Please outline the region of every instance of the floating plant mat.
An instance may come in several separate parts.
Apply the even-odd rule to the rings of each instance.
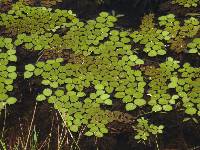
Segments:
[[[110,133],[109,125],[115,122],[126,124],[131,128],[135,138],[139,142],[145,142],[152,141],[165,130],[166,123],[163,121],[152,122],[154,116],[160,116],[175,112],[181,115],[183,121],[193,120],[198,121],[200,114],[200,70],[199,66],[200,48],[200,41],[198,36],[200,31],[200,27],[199,18],[194,16],[181,19],[177,19],[176,15],[170,13],[162,16],[156,17],[152,14],[145,15],[142,19],[141,24],[138,29],[130,29],[128,30],[117,27],[118,16],[106,12],[102,12],[94,19],[84,21],[79,19],[71,10],[66,10],[54,9],[43,7],[36,7],[25,5],[24,2],[16,2],[8,12],[0,14],[0,27],[4,29],[3,35],[0,39],[0,82],[0,109],[3,109],[5,105],[16,103],[16,98],[9,96],[9,92],[13,91],[13,81],[17,79],[17,75],[22,76],[24,81],[34,81],[39,79],[37,85],[40,90],[36,92],[34,99],[39,103],[47,103],[55,109],[59,113],[65,127],[72,133],[81,133],[86,136],[94,136],[100,138],[105,136]],[[24,72],[16,72],[16,68],[15,64],[9,66],[9,61],[17,61],[16,53],[22,50],[26,51],[29,54],[38,52],[39,56],[35,63],[28,63],[23,66]],[[195,58],[196,63],[193,67],[191,62],[186,62],[178,56],[185,56]],[[190,4],[196,8],[198,6]],[[151,114],[149,118],[147,114]],[[85,130],[81,130],[83,126]]]
[[[1,110],[8,104],[13,104],[17,102],[16,98],[9,95],[9,93],[13,91],[14,87],[13,89],[14,80],[17,78],[16,67],[15,65],[11,65],[11,62],[15,62],[17,61],[16,52],[14,45],[12,43],[12,39],[10,38],[6,38],[0,37],[0,110]]]

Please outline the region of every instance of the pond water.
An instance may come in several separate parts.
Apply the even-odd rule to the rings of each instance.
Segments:
[[[200,149],[200,126],[198,122],[200,120],[198,115],[188,116],[182,110],[178,111],[174,110],[168,112],[159,113],[153,112],[141,116],[150,120],[155,125],[164,124],[165,127],[163,133],[156,138],[153,137],[145,144],[134,139],[135,134],[131,123],[127,123],[116,121],[111,122],[107,126],[110,131],[101,138],[89,137],[82,135],[84,131],[82,126],[82,132],[73,133],[66,129],[59,112],[52,105],[47,102],[36,102],[37,95],[42,92],[45,87],[41,82],[41,78],[38,77],[29,79],[24,79],[25,65],[30,64],[35,64],[39,59],[46,60],[44,56],[41,59],[41,51],[28,51],[22,46],[17,46],[16,50],[17,62],[15,63],[18,76],[14,83],[14,90],[10,94],[18,99],[15,105],[10,105],[1,111],[0,120],[0,132],[2,136],[0,140],[4,141],[8,150],[14,150],[14,144],[19,150],[24,149],[24,144],[27,150],[37,149],[52,150],[57,150],[60,144],[60,150],[76,149],[87,150],[153,150],[157,149],[164,150],[195,150]],[[185,8],[182,6],[171,4],[171,0],[167,1],[151,0],[118,0],[114,1],[108,0],[64,0],[51,7],[54,9],[71,10],[83,21],[96,18],[100,12],[104,11],[114,15],[121,15],[118,19],[115,27],[119,30],[139,30],[143,16],[151,13],[155,14],[154,20],[163,15],[174,13],[179,20],[189,19],[187,14],[195,17],[200,21],[200,4],[196,7]],[[167,55],[179,61],[181,65],[188,61],[193,67],[200,68],[200,56],[197,54],[190,54],[182,52],[178,53],[169,50]],[[157,66],[167,60],[166,56],[150,57],[145,53],[136,51],[137,56],[145,61],[145,64],[134,66],[136,69],[153,65]],[[113,106],[103,106],[102,109],[108,109],[114,111],[119,111],[126,113],[123,103],[113,96],[115,94],[110,94],[113,99]],[[4,27],[0,27],[0,36],[5,37],[10,37],[16,41],[17,35],[12,35],[5,32],[7,29]],[[150,109],[145,107],[144,109],[139,109],[135,112],[127,112],[135,119],[137,115]],[[6,13],[10,8],[9,6],[0,3],[1,13]],[[135,42],[131,49],[142,49],[145,47]],[[94,87],[88,87],[86,94],[95,91]],[[73,55],[67,50],[63,55],[67,57]],[[195,38],[200,38],[200,29],[194,37]],[[61,28],[57,33],[61,35],[65,33]],[[185,118],[190,118],[190,120],[185,122],[181,121]],[[192,38],[188,38],[184,41],[190,42]],[[170,94],[174,92],[174,89],[169,89]],[[39,6],[39,0],[33,5]],[[200,85],[199,80],[197,80],[197,86]],[[0,143],[1,149],[3,149],[3,144]],[[179,107],[181,102],[174,107]],[[50,57],[56,57],[53,53]],[[168,50],[171,46],[166,46]],[[148,92],[147,87],[144,92]],[[158,21],[154,24],[158,25]],[[10,3],[14,3],[18,0]],[[34,147],[34,141],[36,146]]]

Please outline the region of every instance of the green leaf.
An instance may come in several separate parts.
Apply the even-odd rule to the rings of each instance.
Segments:
[[[34,71],[35,67],[34,65],[30,64],[29,64],[25,66],[25,70],[29,71],[31,71],[29,72]]]
[[[46,99],[45,95],[41,94],[39,94],[36,98],[37,101],[42,101],[46,100]]]
[[[33,76],[33,72],[26,71],[24,74],[24,78],[26,79],[27,78],[31,78]]]
[[[168,31],[167,31],[163,31],[162,34],[164,37],[170,34],[169,33]]]
[[[116,92],[114,96],[117,98],[121,98],[125,97],[125,93],[123,92],[117,92],[117,94]]]
[[[135,104],[139,106],[144,106],[146,103],[147,102],[143,99],[136,99],[134,100],[134,104]]]
[[[7,53],[8,55],[12,55],[16,54],[16,50],[12,49],[8,50]]]
[[[78,130],[78,126],[76,125],[72,125],[71,127],[70,125],[70,130],[73,132],[77,132]]]
[[[3,101],[7,99],[8,97],[8,95],[3,93],[0,93],[0,101]]]
[[[7,91],[12,91],[13,90],[13,86],[11,85],[7,85],[6,88]]]
[[[132,98],[130,95],[127,95],[121,100],[125,103],[132,102],[133,99]]]
[[[65,60],[62,58],[57,58],[55,61],[59,63],[63,62]]]
[[[185,112],[187,114],[192,115],[196,114],[197,110],[196,108],[190,107],[186,109]]]
[[[166,53],[166,51],[161,49],[162,50],[159,50],[157,51],[158,55],[165,55]]]
[[[111,96],[107,94],[103,94],[99,97],[103,100],[105,100],[109,98]]]
[[[98,131],[94,133],[95,136],[100,138],[103,137],[103,133],[102,133]]]
[[[140,59],[138,59],[134,62],[139,65],[144,64],[144,61]]]
[[[0,110],[1,110],[5,107],[6,103],[4,102],[0,102]]]
[[[131,111],[134,110],[137,106],[133,103],[127,103],[125,107],[127,111]]]
[[[52,90],[48,88],[47,88],[43,90],[43,94],[46,96],[51,96],[52,94]]]
[[[9,62],[10,61],[16,62],[17,61],[17,57],[14,55],[10,55],[8,58]]]
[[[35,76],[38,76],[42,74],[43,70],[39,68],[36,68],[34,71]]]
[[[114,36],[115,36],[119,35],[119,31],[117,30],[114,30],[110,31],[110,34]]]
[[[10,104],[15,104],[17,101],[17,99],[13,97],[9,97],[6,101],[7,104],[12,105]]]
[[[77,95],[79,97],[84,97],[86,94],[83,92],[78,92]]]
[[[16,67],[14,66],[8,66],[7,69],[8,72],[15,72],[16,71]]]
[[[135,61],[139,58],[135,55],[130,55],[129,58],[131,61]]]
[[[161,105],[154,105],[152,109],[152,111],[157,112],[162,110],[162,109]]]
[[[178,95],[174,95],[173,94],[172,99],[178,99],[180,97]]]
[[[8,74],[8,77],[14,80],[15,79],[17,78],[17,74],[14,72],[12,72]]]
[[[106,12],[102,12],[98,15],[105,18],[108,17],[109,14]]]
[[[58,82],[54,82],[50,83],[50,86],[53,88],[58,88]]]
[[[50,81],[48,80],[42,80],[41,84],[42,83],[44,85],[49,85],[50,83]]]
[[[155,50],[151,50],[148,54],[148,56],[153,57],[157,55],[157,52]]]
[[[170,82],[172,83],[168,84],[168,88],[176,88],[177,87],[177,83],[175,82]]]
[[[57,99],[56,96],[50,96],[48,100],[48,103],[55,103]]]
[[[103,133],[108,133],[108,129],[104,127],[102,127],[101,129],[100,127],[100,132]]]
[[[13,79],[5,79],[4,82],[5,84],[9,85],[13,83]]]
[[[197,48],[193,48],[189,50],[189,53],[197,53],[198,51],[198,49]]]
[[[100,84],[96,84],[98,85],[95,85],[95,89],[98,90],[103,90],[104,89],[104,85]]]
[[[55,93],[56,96],[60,97],[64,95],[64,91],[62,90],[56,90]]]
[[[40,61],[36,63],[36,66],[39,68],[41,68],[46,65],[45,64],[44,62],[40,62]]]
[[[25,45],[24,45],[26,49],[30,49],[29,50],[33,48],[33,44],[31,43],[25,43]]]
[[[93,134],[93,132],[87,131],[84,135],[88,136],[92,136]]]
[[[103,102],[107,105],[112,105],[112,100],[111,99],[107,99]]]
[[[190,120],[192,118],[185,118],[184,117],[183,122],[186,122]]]
[[[66,87],[67,91],[69,91],[73,90],[75,86],[73,85],[75,84],[67,84]]]
[[[173,109],[171,105],[164,105],[163,108],[164,111],[171,111]]]

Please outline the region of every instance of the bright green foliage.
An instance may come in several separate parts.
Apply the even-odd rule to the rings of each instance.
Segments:
[[[29,64],[25,66],[24,78],[30,78],[33,76],[37,76],[42,78],[42,84],[49,87],[44,89],[43,93],[37,96],[36,100],[41,101],[46,100],[50,103],[54,104],[54,107],[59,110],[66,120],[66,124],[72,132],[77,132],[80,126],[84,124],[88,126],[88,131],[84,134],[88,136],[94,135],[98,137],[102,137],[104,133],[108,132],[106,125],[114,120],[122,122],[128,122],[130,118],[129,116],[125,115],[121,112],[116,111],[102,110],[99,106],[106,105],[110,106],[114,103],[110,98],[111,93],[116,98],[123,101],[125,103],[134,103],[135,107],[141,107],[147,103],[143,98],[145,82],[144,82],[141,71],[132,69],[133,66],[144,64],[144,61],[139,58],[131,50],[130,40],[128,36],[128,32],[109,29],[115,25],[116,18],[103,11],[95,20],[89,20],[86,24],[78,20],[75,20],[76,25],[69,27],[69,31],[62,38],[65,45],[75,53],[69,58],[68,63],[63,65],[63,59],[59,58],[55,60],[48,60],[45,62],[39,61],[34,65]],[[85,92],[93,86],[96,91],[94,92]],[[19,35],[17,40],[23,39],[24,43],[25,35]],[[45,41],[50,40],[47,37]],[[103,41],[105,38],[109,38],[107,40]],[[45,49],[43,45],[41,49]],[[21,43],[16,42],[20,45]]]
[[[46,33],[42,35],[38,35],[37,33],[29,35],[24,34],[20,34],[17,36],[17,40],[15,40],[15,45],[18,46],[23,44],[25,49],[32,50],[32,49],[38,51],[46,49],[57,50],[61,50],[65,48],[64,45],[62,37],[61,38],[58,34]]]
[[[159,111],[168,111],[172,110],[172,106],[177,102],[173,102],[176,100],[172,98],[172,97],[168,92],[169,87],[168,82],[169,80],[173,81],[176,79],[177,73],[174,71],[179,68],[179,62],[172,59],[173,58],[167,58],[169,59],[165,62],[160,64],[160,68],[156,68],[152,67],[145,68],[145,75],[149,76],[150,83],[148,85],[149,87],[148,94],[146,94],[150,96],[150,99],[148,103],[151,107],[152,105],[152,111],[158,112]]]
[[[47,96],[51,96],[52,94],[52,90],[48,88],[43,90],[43,95]]]
[[[148,56],[153,57],[159,55],[165,55],[166,53],[165,44],[162,42],[170,40],[169,32],[165,30],[161,30],[156,28],[154,22],[154,15],[152,14],[150,14],[143,17],[142,23],[140,26],[140,30],[136,31],[135,31],[130,35],[133,39],[134,42],[138,43],[145,45],[144,49],[142,50],[147,53],[148,53]]]
[[[184,20],[184,22],[183,26],[179,25],[181,24],[180,21],[176,20],[176,19],[174,14],[169,14],[165,16],[161,16],[157,19],[159,20],[159,24],[160,26],[164,26],[166,31],[168,31],[169,32],[171,37],[174,38],[178,37],[179,36],[188,37],[192,37],[196,35],[197,34],[200,27],[199,22],[197,18],[192,17],[188,18],[190,19]]]
[[[85,56],[87,56],[93,53],[96,54],[107,53],[106,48],[105,50],[105,44],[101,44],[102,41],[109,36],[109,34],[110,28],[114,27],[114,24],[117,20],[117,18],[108,14],[107,12],[101,12],[98,17],[94,20],[89,20],[85,23],[81,22],[78,21],[80,20],[76,20],[77,24],[75,26],[71,27],[69,31],[63,37],[64,42],[68,48],[73,49],[71,50],[75,52],[75,54],[82,54]],[[117,36],[113,37],[112,39],[112,34],[110,37],[110,41],[107,41],[107,45],[106,46],[109,45],[112,50],[118,45],[115,43],[119,43],[119,47],[120,47],[124,46],[127,41],[122,42],[122,37],[121,39]],[[118,32],[120,31],[115,31]]]
[[[188,44],[187,43],[187,47],[189,48],[189,53],[198,53],[196,54],[200,55],[200,38],[194,38],[192,42]]]
[[[8,11],[8,15],[4,13],[0,14],[0,26],[5,26],[7,32],[16,35],[16,34],[27,33],[36,34],[34,33],[41,34],[42,34],[46,32],[50,32],[50,31],[54,32],[58,29],[65,24],[71,24],[71,22],[75,17],[75,15],[70,11],[57,9],[53,12],[51,8],[39,7],[32,7],[23,5],[21,2],[17,2],[19,3],[13,4],[12,9]]]
[[[41,94],[39,94],[36,98],[37,101],[44,101],[46,99],[45,95]]]
[[[145,120],[143,117],[139,119],[137,119],[137,123],[136,126],[133,126],[134,130],[137,132],[137,136],[136,134],[135,139],[139,141],[139,142],[143,142],[149,139],[150,136],[155,136],[159,134],[163,133],[164,126],[162,125],[157,126],[153,124],[149,124],[149,122],[146,118]]]
[[[167,62],[161,63],[159,68],[149,67],[150,68],[145,68],[145,75],[149,76],[150,83],[148,84],[149,86],[148,94],[150,97],[148,104],[152,106],[152,111],[158,112],[159,111],[170,111],[172,110],[174,105],[176,105],[178,101],[181,101],[182,107],[184,108],[186,114],[193,115],[195,114],[200,115],[199,107],[200,105],[200,73],[200,69],[198,68],[191,67],[189,63],[185,63],[182,68],[178,65],[179,62],[172,59],[173,58],[168,58]],[[176,93],[172,94],[169,91],[169,89],[175,89]]]
[[[63,60],[59,58],[55,60],[48,60],[45,62],[40,61],[36,63],[34,67],[30,64],[25,66],[26,71],[24,74],[26,78],[31,78],[26,76],[27,73],[33,75],[42,77],[42,83],[50,88],[44,89],[43,93],[38,95],[36,99],[39,101],[48,100],[49,103],[53,103],[55,108],[59,110],[63,115],[64,118],[71,118],[71,120],[66,120],[66,123],[72,131],[77,132],[79,128],[82,124],[86,124],[89,130],[86,133],[86,135],[94,135],[98,137],[102,137],[104,133],[108,132],[105,126],[108,123],[118,119],[121,113],[122,112],[113,112],[106,110],[101,110],[100,105],[112,105],[112,101],[110,98],[110,93],[116,91],[116,95],[121,92],[123,96],[116,96],[116,98],[122,99],[124,103],[130,102],[134,102],[137,107],[141,107],[147,103],[142,99],[144,90],[144,87],[146,84],[141,76],[141,72],[137,70],[132,70],[130,66],[126,65],[126,67],[122,65],[119,68],[118,63],[118,58],[113,56],[108,60],[103,54],[96,57],[92,56],[83,57],[84,63],[69,63],[65,65],[61,65]],[[86,97],[85,88],[89,88],[92,84],[97,91],[89,94],[89,97]],[[136,63],[127,56],[125,60],[128,62],[133,62],[129,65],[135,65]],[[135,60],[139,60],[139,58],[135,56]],[[64,117],[68,114],[71,117]],[[123,97],[126,92],[127,97]],[[85,99],[82,103],[80,99]],[[82,109],[81,113],[78,112]],[[95,127],[100,126],[97,128]]]
[[[133,103],[127,103],[125,108],[126,108],[127,111],[130,111],[134,110],[137,106]]]
[[[198,114],[200,117],[200,68],[195,68],[191,66],[190,65],[189,63],[185,63],[182,68],[181,68],[177,71],[181,74],[178,80],[178,84],[175,88],[177,93],[180,97],[183,104],[183,107],[185,107],[185,113],[191,115]]]
[[[198,0],[172,0],[172,4],[177,4],[188,8],[189,7],[197,7],[198,6],[200,1]]]
[[[25,10],[29,8],[31,12],[35,15],[35,11],[41,11],[44,13],[49,13],[50,17],[47,18],[57,18],[56,20],[51,21],[47,20],[46,22],[39,24],[43,27],[37,27],[39,28],[32,31],[27,30],[23,30],[19,33],[15,42],[15,45],[18,46],[23,44],[26,49],[40,50],[49,49],[57,50],[70,49],[77,54],[82,54],[86,57],[92,53],[97,54],[104,53],[105,46],[99,43],[110,35],[110,40],[107,44],[113,49],[116,47],[127,49],[130,49],[130,45],[125,45],[131,41],[128,37],[128,32],[122,32],[116,31],[120,35],[112,35],[114,31],[109,32],[112,27],[114,26],[114,22],[116,22],[117,18],[108,14],[107,12],[100,13],[98,17],[94,20],[90,20],[85,23],[80,21],[75,15],[66,11],[62,10],[56,10],[55,12],[51,12],[51,10],[38,7],[34,9],[34,7],[20,6]],[[59,34],[54,34],[50,33],[50,30],[54,32],[62,27],[68,30],[64,36],[60,36]],[[11,15],[7,14],[4,14],[5,20],[2,19],[2,26],[7,22],[6,18]],[[17,14],[13,13],[11,17],[17,17]],[[52,27],[51,29],[46,29],[46,27]],[[10,28],[11,23],[7,28]],[[32,33],[28,36],[27,33]],[[57,20],[58,19],[62,19],[61,21]],[[71,21],[68,24],[67,21]],[[34,24],[30,28],[32,29]],[[26,27],[20,27],[21,29]],[[34,22],[38,24],[35,20]],[[29,16],[33,17],[34,20],[34,16]],[[27,18],[29,17],[24,17]]]
[[[42,51],[42,55],[35,64],[29,64],[25,65],[24,79],[28,79],[32,77],[37,77],[41,79],[43,90],[36,97],[36,101],[47,101],[55,107],[60,113],[67,127],[73,132],[78,132],[81,126],[86,126],[86,130],[83,135],[90,136],[103,137],[108,131],[107,125],[114,121],[126,123],[133,123],[134,119],[132,115],[113,110],[113,106],[117,101],[121,101],[124,105],[126,111],[149,110],[159,113],[161,111],[167,112],[177,108],[184,108],[185,115],[200,115],[199,88],[199,68],[193,68],[187,63],[182,66],[177,61],[170,57],[164,62],[156,66],[146,66],[145,62],[137,56],[132,49],[133,45],[131,39],[136,43],[144,45],[143,51],[147,53],[149,57],[166,54],[166,43],[171,43],[177,41],[177,37],[183,40],[183,36],[191,38],[196,35],[199,30],[199,23],[198,19],[192,17],[185,21],[182,27],[180,22],[176,20],[173,14],[159,17],[159,25],[164,28],[163,30],[156,28],[153,20],[154,16],[152,14],[145,16],[139,30],[132,33],[115,28],[114,24],[118,19],[106,12],[101,12],[95,19],[84,22],[79,20],[71,11],[55,9],[55,11],[42,7],[29,7],[17,2],[7,14],[0,14],[0,25],[5,27],[7,32],[16,35],[15,46],[21,46],[25,49],[30,50]],[[9,61],[16,61],[15,51],[10,39],[4,39],[2,43],[0,40],[0,46],[9,50],[0,57],[4,59],[0,64],[4,73],[0,77],[4,79],[8,76],[12,80],[5,80],[0,83],[4,88],[0,88],[0,92],[12,91],[12,83],[16,76],[16,67],[12,66],[6,66]],[[136,139],[145,141],[151,135],[156,135],[162,132],[163,126],[156,126],[141,118],[135,128],[137,134]],[[53,50],[62,51],[66,50],[70,53],[69,58],[45,59],[40,58],[49,50]],[[12,104],[16,102],[15,98],[9,97],[5,94],[1,94],[0,99],[7,101],[0,104],[0,108],[6,104]],[[188,48],[199,50],[199,41],[197,37],[188,46]],[[137,69],[144,65],[143,69]]]
[[[9,92],[13,91],[13,83],[16,78],[17,78],[16,67],[10,64],[12,62],[16,62],[17,60],[17,58],[15,54],[16,52],[15,48],[12,43],[12,40],[13,39],[0,37],[0,111],[4,108],[6,104],[13,104],[17,102],[16,98],[12,97],[9,96]]]
[[[199,30],[200,30],[200,26],[199,21],[197,18],[192,17],[188,18],[190,19],[184,20],[184,23],[181,22],[176,19],[174,14],[169,14],[165,16],[161,16],[157,19],[159,20],[159,25],[164,27],[164,30],[169,32],[169,36],[171,37],[171,40],[169,40],[169,43],[171,43],[170,49],[178,53],[182,52],[183,51],[188,47],[185,46],[187,46],[185,38],[191,38],[198,34]],[[184,25],[181,25],[182,24]]]
[[[159,24],[160,26],[164,26],[166,31],[168,31],[171,35],[172,38],[176,37],[178,33],[182,36],[185,36],[192,37],[197,34],[197,33],[199,29],[199,22],[197,18],[192,17],[188,18],[190,19],[184,20],[184,25],[182,26],[180,26],[180,21],[176,20],[175,15],[173,14],[169,14],[165,16],[161,16],[157,19],[159,20]]]

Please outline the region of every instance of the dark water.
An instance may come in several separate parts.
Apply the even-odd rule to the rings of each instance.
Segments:
[[[141,18],[144,14],[153,13],[157,16],[170,12],[176,12],[176,8],[172,8],[167,2],[165,7],[162,3],[162,10],[160,3],[168,1],[150,0],[137,1],[131,0],[122,0],[110,1],[106,3],[98,4],[94,1],[90,0],[66,0],[62,3],[58,4],[55,8],[66,9],[71,9],[82,19],[91,19],[96,17],[100,11],[105,11],[112,12],[113,10],[117,14],[123,14],[126,16],[119,18],[117,26],[122,27],[127,29],[132,27],[137,28],[141,22]],[[23,124],[25,133],[28,132],[27,128],[30,124],[31,119],[35,105],[35,96],[42,90],[42,86],[40,83],[40,79],[32,80],[24,80],[23,77],[24,68],[25,64],[35,63],[39,55],[37,52],[27,54],[27,52],[20,49],[20,53],[17,53],[19,59],[17,63],[17,71],[19,76],[15,84],[17,88],[12,94],[17,96],[18,102],[16,105],[12,106],[7,109],[6,124],[6,132],[8,144],[12,142],[20,133],[20,124]],[[160,149],[167,150],[168,149],[185,150],[190,149],[187,147],[194,147],[200,145],[200,126],[191,122],[178,124],[181,118],[178,114],[171,112],[171,115],[162,116],[153,116],[149,115],[148,117],[153,117],[152,119],[155,123],[158,120],[166,124],[165,131],[158,141]],[[82,150],[96,150],[98,146],[98,150],[152,150],[156,149],[156,144],[149,144],[145,145],[136,142],[132,134],[125,130],[121,132],[107,135],[95,143],[96,138],[89,138],[85,137],[81,138],[79,143]],[[46,103],[38,104],[37,105],[36,115],[34,123],[39,134],[39,142],[43,142],[52,128],[52,137],[49,148],[45,147],[44,149],[56,150],[57,145],[55,144],[57,139],[58,124],[61,123],[61,120],[51,106]],[[176,59],[187,61],[191,63],[195,66],[199,66],[199,59],[194,57],[192,59],[185,54],[177,56],[173,54]],[[0,125],[2,129],[4,118],[4,112],[3,112],[0,119]],[[181,18],[182,15],[179,8],[178,14]],[[64,150],[70,149],[67,146],[62,148]],[[198,11],[199,9],[190,11]],[[157,61],[163,61],[162,59]],[[53,127],[51,126],[53,121]]]

